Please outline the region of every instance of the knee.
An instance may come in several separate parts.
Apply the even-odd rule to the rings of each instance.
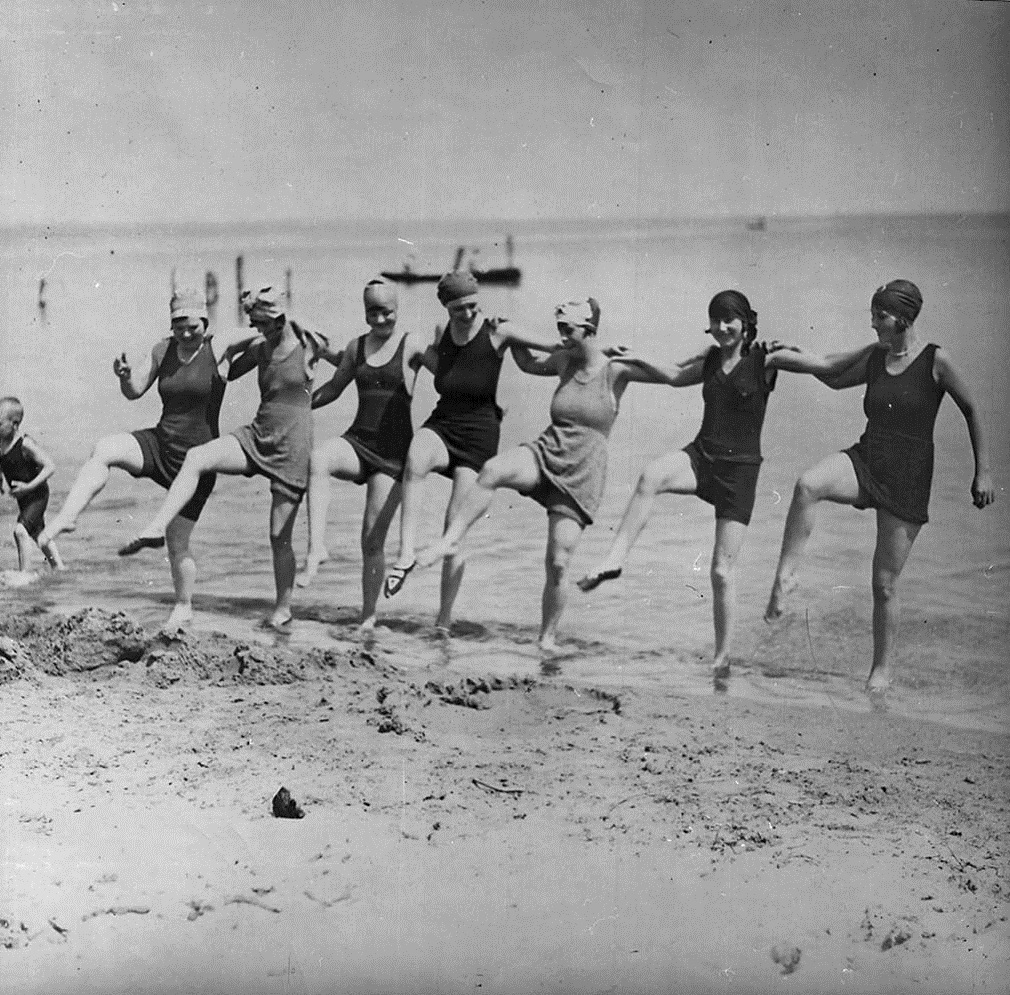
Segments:
[[[547,583],[551,586],[560,587],[566,582],[569,570],[570,554],[566,551],[559,551],[548,555],[545,559],[545,570]]]
[[[115,459],[117,455],[115,446],[108,437],[103,437],[96,442],[92,450],[89,461],[101,464],[107,467]]]
[[[735,561],[728,557],[717,557],[713,559],[710,571],[711,582],[714,589],[725,590],[732,586],[735,578]]]
[[[898,575],[891,570],[875,570],[872,579],[872,590],[874,601],[879,604],[891,603],[897,596]]]
[[[186,472],[199,475],[207,471],[207,458],[202,446],[198,446],[187,451],[180,472]]]
[[[639,478],[636,490],[637,494],[641,496],[653,496],[657,494],[662,485],[664,477],[659,468],[653,465],[645,467]]]
[[[816,482],[811,475],[805,473],[800,476],[795,485],[793,495],[793,500],[802,504],[808,504],[816,502],[820,497],[820,490]]]

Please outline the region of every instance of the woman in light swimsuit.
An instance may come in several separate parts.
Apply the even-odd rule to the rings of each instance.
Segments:
[[[533,499],[547,510],[548,528],[539,646],[548,652],[556,648],[557,628],[568,598],[568,565],[586,527],[592,523],[602,498],[606,479],[608,438],[617,415],[621,398],[629,382],[658,382],[654,367],[646,360],[604,353],[597,340],[600,309],[595,299],[561,304],[554,311],[561,347],[546,357],[534,358],[528,349],[513,349],[518,368],[530,374],[560,378],[550,406],[551,423],[535,441],[524,444],[487,462],[459,507],[451,515],[442,540],[418,554],[418,563],[427,566],[443,557],[454,555],[469,528],[488,511],[497,488],[509,488]]]
[[[349,342],[331,380],[313,392],[312,408],[321,407],[337,399],[352,381],[357,385],[358,409],[352,425],[341,437],[318,442],[311,455],[308,495],[309,547],[305,571],[295,580],[301,588],[310,584],[329,554],[325,544],[326,517],[330,496],[330,477],[366,485],[366,499],[361,533],[362,569],[362,628],[374,628],[377,602],[385,571],[384,546],[387,532],[400,500],[400,480],[412,439],[411,398],[416,375],[425,359],[428,344],[420,338],[397,329],[397,294],[394,286],[376,278],[364,288],[365,319],[370,331]]]
[[[281,630],[291,622],[291,600],[296,566],[292,543],[292,533],[297,511],[308,484],[308,470],[312,439],[311,398],[311,368],[323,350],[318,340],[286,319],[282,291],[268,286],[243,300],[253,333],[229,367],[228,380],[233,380],[257,369],[261,401],[252,424],[190,450],[158,513],[138,535],[118,551],[124,556],[164,545],[167,525],[196,494],[203,475],[214,473],[249,476],[262,475],[271,481],[270,535],[276,594],[274,610],[263,625]]]
[[[869,691],[884,690],[890,683],[899,616],[898,581],[919,530],[927,521],[934,460],[933,429],[943,395],[948,392],[966,420],[975,461],[971,492],[974,505],[981,509],[996,499],[984,436],[973,395],[945,349],[919,339],[914,323],[923,304],[920,290],[910,281],[895,280],[876,290],[871,301],[871,323],[879,342],[849,354],[845,372],[837,373],[837,357],[822,357],[791,346],[771,353],[768,361],[782,369],[813,373],[837,390],[866,384],[863,406],[867,419],[866,429],[856,445],[832,455],[805,471],[797,481],[786,521],[780,557],[765,617],[771,621],[782,614],[787,596],[795,589],[797,568],[814,525],[818,502],[827,501],[876,511],[877,538],[872,567],[873,623],[873,657],[867,682]]]

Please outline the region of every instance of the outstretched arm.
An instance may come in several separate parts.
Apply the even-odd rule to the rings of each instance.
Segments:
[[[790,372],[812,374],[834,390],[843,389],[865,383],[867,361],[877,345],[873,344],[852,351],[829,354],[824,356],[802,348],[773,341],[770,345],[766,360],[767,365]]]
[[[29,493],[35,490],[47,481],[53,474],[56,468],[54,462],[47,452],[29,436],[25,435],[22,443],[24,451],[41,466],[36,476],[27,482],[15,481],[9,483],[11,495],[21,495]]]
[[[631,352],[626,352],[612,360],[618,381],[663,384],[674,387],[692,386],[702,382],[704,362],[709,350],[707,347],[704,351],[681,362],[668,366],[660,364]]]
[[[524,346],[537,352],[552,353],[557,349],[559,344],[556,335],[549,338],[530,333],[518,327],[511,321],[501,320],[492,334],[492,342],[498,349],[505,345],[514,346]]]
[[[975,461],[975,471],[971,487],[972,498],[976,507],[981,508],[995,501],[995,489],[991,474],[985,438],[974,397],[963,377],[943,348],[935,350],[933,368],[934,379],[954,400],[966,421]]]
[[[543,356],[534,356],[531,347],[525,344],[513,343],[509,347],[518,368],[528,374],[540,376],[560,376],[567,364],[567,354],[561,351],[555,343],[555,351]]]

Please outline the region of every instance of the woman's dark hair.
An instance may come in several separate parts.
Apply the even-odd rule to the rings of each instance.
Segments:
[[[743,343],[741,351],[743,355],[747,355],[749,349],[757,334],[757,312],[752,309],[747,298],[743,293],[732,289],[719,292],[710,301],[708,312],[710,320],[731,319],[739,318],[743,325]]]

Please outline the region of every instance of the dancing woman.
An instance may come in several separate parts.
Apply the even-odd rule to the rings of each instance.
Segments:
[[[330,496],[330,476],[366,486],[366,500],[361,532],[362,568],[362,628],[374,628],[377,602],[385,571],[384,546],[387,532],[400,500],[400,481],[412,439],[411,400],[416,375],[425,359],[428,342],[397,329],[397,292],[394,286],[376,278],[364,287],[364,311],[369,331],[349,343],[331,380],[313,392],[312,408],[321,407],[337,399],[352,381],[357,385],[358,409],[351,427],[340,437],[319,442],[311,454],[308,495],[309,547],[305,571],[295,580],[298,587],[310,584],[329,554],[325,544],[326,517]]]
[[[715,639],[713,673],[719,677],[729,673],[729,656],[735,620],[735,575],[737,558],[752,515],[761,461],[760,437],[769,397],[775,385],[776,371],[768,365],[766,347],[755,342],[758,318],[745,295],[733,289],[715,294],[708,307],[709,333],[717,343],[672,369],[662,370],[662,382],[677,388],[703,384],[704,413],[697,438],[681,450],[656,458],[644,469],[605,559],[577,583],[583,591],[592,591],[602,583],[620,577],[629,552],[649,519],[656,496],[661,493],[693,495],[714,506],[716,520],[711,569]]]
[[[504,354],[509,347],[527,347],[547,353],[555,349],[556,343],[530,336],[505,319],[485,317],[479,307],[477,278],[467,271],[453,271],[440,279],[436,294],[450,316],[446,326],[436,331],[434,385],[440,397],[430,417],[415,434],[408,453],[403,479],[399,554],[385,581],[384,593],[387,598],[396,594],[415,565],[417,507],[423,480],[432,470],[452,479],[452,489],[445,519],[447,524],[485,463],[497,453],[502,412],[495,399]],[[439,610],[436,626],[448,630],[453,605],[463,578],[464,560],[456,551],[443,562]]]
[[[814,526],[817,503],[827,501],[876,511],[877,536],[872,566],[873,622],[873,656],[867,683],[869,690],[883,690],[890,683],[899,616],[898,581],[917,534],[927,520],[934,461],[933,428],[942,397],[948,392],[965,418],[976,464],[970,492],[975,506],[982,509],[996,498],[983,432],[973,395],[946,350],[935,344],[921,341],[914,325],[923,303],[918,286],[906,280],[894,280],[876,290],[871,300],[871,323],[879,342],[849,355],[848,367],[839,374],[830,360],[793,347],[778,349],[768,360],[781,369],[813,373],[836,389],[866,384],[863,406],[868,425],[858,443],[843,452],[830,455],[803,473],[797,481],[787,517],[779,562],[765,618],[771,620],[782,614],[786,599],[796,586],[798,565]]]
[[[540,503],[548,513],[548,531],[539,646],[548,651],[555,649],[558,624],[567,601],[569,563],[586,527],[591,524],[601,501],[606,479],[608,438],[624,392],[629,382],[658,382],[654,367],[645,360],[605,354],[597,339],[600,311],[595,299],[558,305],[555,314],[561,347],[546,357],[536,358],[525,347],[512,350],[518,366],[526,373],[560,378],[550,406],[551,423],[537,439],[490,459],[449,519],[442,540],[419,553],[418,561],[422,566],[455,554],[466,532],[488,509],[498,488],[510,488]]]
[[[324,354],[324,344],[286,319],[282,291],[268,286],[245,297],[243,304],[254,332],[229,367],[228,380],[235,380],[256,368],[261,400],[253,422],[226,435],[190,449],[159,511],[138,536],[118,551],[123,556],[164,545],[168,525],[197,493],[205,476],[214,473],[249,476],[262,475],[271,481],[270,537],[276,593],[275,607],[263,625],[283,630],[291,621],[291,599],[295,573],[292,533],[297,511],[307,486],[312,434],[311,403],[311,369],[319,355]]]
[[[97,441],[87,462],[81,468],[59,512],[37,538],[44,552],[61,533],[75,530],[78,516],[107,484],[112,467],[123,469],[133,477],[150,479],[167,490],[178,475],[189,450],[217,438],[219,413],[226,385],[218,371],[219,363],[230,356],[237,343],[230,344],[219,358],[215,356],[213,336],[208,333],[208,319],[204,295],[196,290],[173,293],[170,304],[171,335],[154,343],[146,370],[138,380],[124,352],[112,362],[122,396],[131,401],[141,398],[156,381],[163,408],[156,427],[105,436]],[[167,522],[164,530],[176,601],[164,627],[170,630],[190,622],[196,565],[189,546],[192,531],[215,485],[215,476],[207,474]]]

